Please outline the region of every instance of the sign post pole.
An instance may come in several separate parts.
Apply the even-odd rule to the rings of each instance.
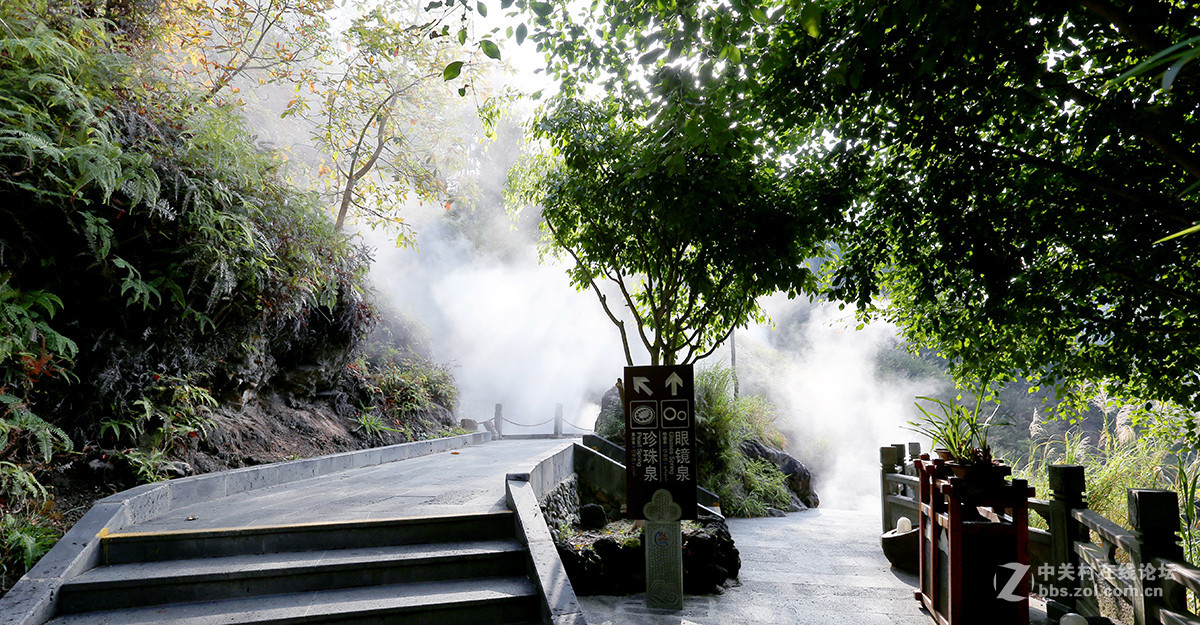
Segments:
[[[626,471],[629,517],[646,519],[643,541],[646,557],[646,604],[648,608],[681,610],[683,597],[682,545],[681,520],[697,518],[695,459],[695,433],[693,369],[691,365],[625,367]]]

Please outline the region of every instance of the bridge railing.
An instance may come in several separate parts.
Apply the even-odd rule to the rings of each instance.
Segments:
[[[1086,616],[1103,616],[1132,625],[1200,625],[1200,616],[1189,610],[1188,591],[1200,598],[1200,569],[1186,562],[1179,541],[1180,521],[1178,497],[1174,491],[1159,489],[1128,489],[1128,529],[1088,508],[1084,467],[1076,465],[1053,465],[1049,467],[1050,499],[1029,498],[1029,510],[1046,520],[1048,529],[1029,528],[1031,588],[1042,591],[1052,618],[1071,611]],[[917,483],[912,465],[920,455],[919,443],[880,447],[882,520],[884,532],[893,528],[901,516],[909,518],[917,526]]]

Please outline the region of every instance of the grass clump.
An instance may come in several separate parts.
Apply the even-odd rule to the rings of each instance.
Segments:
[[[1175,462],[1176,456],[1170,444],[1156,437],[1138,436],[1095,445],[1087,435],[1076,430],[1070,430],[1060,436],[1031,442],[1029,451],[1025,456],[1013,459],[1015,476],[1027,480],[1040,498],[1050,498],[1048,467],[1053,464],[1071,464],[1084,466],[1087,492],[1088,507],[1128,529],[1128,513],[1127,490],[1131,488],[1173,488],[1173,473],[1171,468]],[[1045,521],[1038,515],[1030,515],[1030,525],[1045,529]]]
[[[457,406],[457,389],[450,367],[413,354],[404,354],[392,349],[369,356],[360,354],[348,367],[350,374],[365,393],[365,402],[356,418],[357,430],[369,436],[383,437],[384,432],[400,433],[406,441],[467,433],[456,425],[453,412]]]
[[[754,440],[779,449],[786,448],[786,440],[776,427],[773,406],[763,397],[733,397],[733,371],[727,366],[716,365],[698,368],[695,375],[697,470],[700,485],[720,496],[723,513],[729,516],[750,517],[768,515],[768,508],[788,509],[792,497],[785,483],[786,477],[773,465],[765,461],[748,459],[739,449],[744,441]]]

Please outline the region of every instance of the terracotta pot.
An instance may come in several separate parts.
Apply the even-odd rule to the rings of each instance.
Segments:
[[[941,448],[937,448],[932,450],[940,459],[949,461],[953,459],[951,452],[947,449]]]

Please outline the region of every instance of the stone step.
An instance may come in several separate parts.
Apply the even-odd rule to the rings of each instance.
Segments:
[[[540,605],[537,592],[532,582],[525,577],[506,577],[387,585],[263,596],[80,613],[60,616],[50,621],[47,625],[146,625],[160,623],[179,625],[277,625],[337,623],[342,624],[367,624],[402,623],[409,625],[512,625],[540,622]]]
[[[119,533],[107,535],[103,540],[101,561],[104,565],[231,556],[385,546],[509,538],[513,536],[514,524],[512,511],[376,520],[372,520],[167,532]]]
[[[58,612],[64,614],[186,602],[413,582],[520,575],[525,571],[526,549],[512,538],[504,540],[398,545],[365,548],[276,553],[109,565],[95,568],[64,584],[60,592]]]

